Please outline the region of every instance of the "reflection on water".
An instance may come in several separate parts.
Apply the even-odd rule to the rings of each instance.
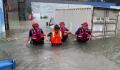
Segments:
[[[0,49],[0,59],[10,58],[9,54],[7,54],[9,53],[4,50]]]

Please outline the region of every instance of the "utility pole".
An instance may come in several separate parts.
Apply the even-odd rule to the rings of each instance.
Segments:
[[[9,26],[8,17],[8,9],[9,9],[8,5],[8,1],[7,0],[3,0],[4,13],[4,15],[5,27],[6,30],[9,30]]]

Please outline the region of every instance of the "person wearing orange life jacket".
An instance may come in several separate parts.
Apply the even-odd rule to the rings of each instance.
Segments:
[[[81,27],[77,30],[75,34],[76,34],[77,37],[77,41],[80,42],[86,42],[90,39],[91,35],[91,31],[88,27],[88,23],[86,22],[85,21],[82,25],[82,27]]]
[[[57,25],[55,25],[54,28],[54,30],[47,35],[50,36],[50,41],[52,45],[61,45],[62,43],[62,32],[60,31],[60,27]]]
[[[70,34],[69,30],[65,27],[65,23],[64,22],[60,22],[59,26],[60,24],[60,28],[62,33],[62,42],[65,42],[68,38],[69,33]]]
[[[32,27],[34,28],[30,29],[29,34],[28,40],[27,41],[27,45],[30,40],[30,43],[35,45],[40,44],[44,44],[44,34],[42,29],[40,27],[39,29],[39,24],[36,22],[32,22]]]

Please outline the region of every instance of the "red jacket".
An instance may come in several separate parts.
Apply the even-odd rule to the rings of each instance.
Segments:
[[[83,27],[80,27],[76,32],[77,37],[78,36],[80,36],[84,37],[84,38],[89,36],[90,34],[91,36],[91,32],[90,29],[86,28],[88,29],[84,29]]]
[[[66,27],[62,27],[60,28],[62,33],[63,34],[66,32],[64,31],[69,31]]]
[[[31,29],[29,35],[31,38],[32,39],[37,40],[35,41],[39,41],[42,37],[43,39],[44,35],[42,29],[38,28],[37,30],[33,29]]]

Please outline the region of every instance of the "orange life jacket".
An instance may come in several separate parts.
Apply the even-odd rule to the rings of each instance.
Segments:
[[[51,43],[54,44],[61,44],[62,42],[62,32],[60,30],[56,35],[55,31],[52,31],[51,39]]]

